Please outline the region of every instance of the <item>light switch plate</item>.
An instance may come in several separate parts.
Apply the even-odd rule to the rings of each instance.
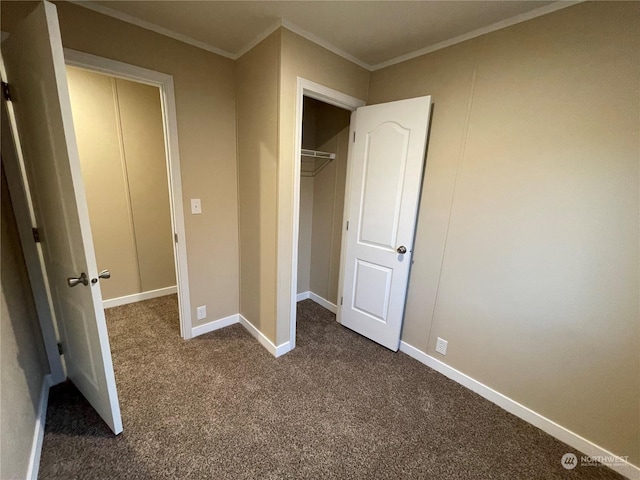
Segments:
[[[201,201],[200,199],[191,199],[191,213],[194,214],[202,214]]]

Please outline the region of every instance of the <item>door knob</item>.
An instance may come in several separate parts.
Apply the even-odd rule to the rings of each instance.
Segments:
[[[405,254],[407,251],[406,247],[405,246],[401,246],[397,248],[397,253],[401,254]]]
[[[80,277],[75,278],[73,277],[67,278],[67,282],[69,287],[74,287],[81,283],[86,286],[87,286],[89,282],[86,273],[82,272],[80,276]]]
[[[103,279],[108,279],[111,277],[110,272],[109,270],[103,270],[101,271],[100,271],[97,278],[93,278],[91,281],[92,284],[96,284],[98,281],[98,279],[99,278]]]

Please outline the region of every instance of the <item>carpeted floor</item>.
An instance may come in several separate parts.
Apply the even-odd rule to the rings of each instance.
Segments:
[[[115,438],[70,383],[51,390],[39,476],[45,479],[510,479],[607,479],[622,478],[605,467],[580,467],[570,471],[560,466],[561,455],[574,450],[402,353],[393,353],[338,325],[331,313],[307,299],[298,305],[298,348],[276,360],[239,324],[185,342],[179,337],[176,296],[170,296],[106,310],[125,432]]]

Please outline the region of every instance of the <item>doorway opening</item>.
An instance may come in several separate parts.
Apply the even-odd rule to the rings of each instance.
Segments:
[[[73,118],[98,270],[111,281],[100,281],[104,307],[108,308],[177,293],[167,164],[166,159],[160,91],[157,87],[115,77],[68,65],[67,72]]]
[[[340,258],[349,137],[350,111],[305,96],[303,102],[302,145],[301,156],[298,256],[297,302],[309,298],[335,314],[337,313]]]
[[[353,112],[365,102],[315,83],[299,78],[298,86],[296,126],[296,144],[294,178],[294,199],[291,312],[290,335],[290,349],[295,348],[296,338],[297,303],[309,299],[334,313],[339,314],[340,269],[342,262],[341,258],[344,209],[348,195],[348,163],[352,116]]]
[[[103,306],[107,308],[166,295],[177,294],[181,337],[188,339],[192,336],[186,253],[173,81],[169,75],[71,50],[65,49],[65,59],[75,127],[97,262],[100,270],[108,270],[113,279],[101,283]]]

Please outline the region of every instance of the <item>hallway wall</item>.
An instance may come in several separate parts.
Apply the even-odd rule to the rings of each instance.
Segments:
[[[0,190],[1,198],[1,231],[0,248],[1,254],[0,267],[1,271],[0,294],[0,359],[2,367],[0,371],[0,428],[2,432],[0,436],[0,478],[7,479],[26,478],[30,457],[39,405],[43,379],[49,372],[35,306],[22,251],[3,167],[2,169]]]

